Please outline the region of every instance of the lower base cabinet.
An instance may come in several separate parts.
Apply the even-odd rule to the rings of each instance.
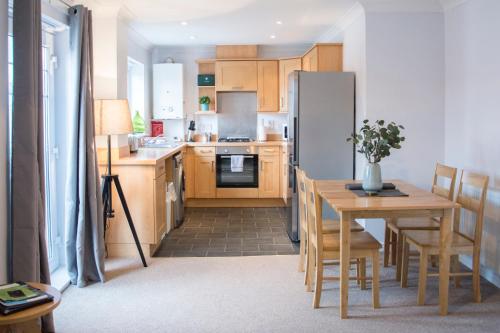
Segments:
[[[216,188],[215,183],[216,183],[215,160],[215,156],[195,156],[195,176],[194,174],[195,182],[195,198],[216,198]]]
[[[280,161],[279,148],[276,153],[268,154],[259,154],[259,198],[280,198],[280,173]]]

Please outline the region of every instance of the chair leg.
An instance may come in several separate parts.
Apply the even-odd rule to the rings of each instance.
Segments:
[[[403,243],[403,239],[401,231],[399,231],[397,237],[397,246],[396,261],[397,259],[396,266],[396,281],[400,281],[401,279],[401,273],[402,259]]]
[[[474,251],[473,256],[472,278],[473,295],[474,301],[474,302],[479,303],[481,302],[480,283],[480,256],[479,251]]]
[[[362,290],[366,290],[366,258],[361,258],[360,261],[360,274],[359,274],[361,279],[360,280],[360,289]]]
[[[379,308],[380,306],[379,284],[379,254],[378,250],[374,250],[372,256],[372,302],[373,308]]]
[[[307,245],[308,247],[306,256],[307,263],[305,277],[306,286],[306,290],[307,292],[311,292],[312,290],[312,286],[313,274],[315,271],[315,250],[312,245],[312,244],[308,243]]]
[[[299,256],[298,271],[300,272],[304,272],[304,262],[307,260],[305,259],[306,253],[306,249],[307,243],[304,230],[301,226],[300,235],[300,243]]]
[[[391,232],[391,265],[395,266],[396,265],[397,253],[397,234],[393,232]]]
[[[360,271],[360,259],[356,259],[356,275],[357,279],[356,281],[357,285],[360,285],[361,283],[360,276],[361,278]]]
[[[402,262],[401,283],[401,287],[403,288],[407,288],[408,275],[409,255],[409,244],[406,240],[404,236],[403,237],[403,243]]]
[[[417,304],[420,305],[424,305],[425,303],[426,284],[427,280],[427,276],[428,258],[427,251],[426,249],[422,249],[420,253],[419,274],[418,289],[418,293]]]
[[[390,235],[391,231],[387,226],[387,221],[386,223],[385,229],[384,248],[384,267],[388,267],[390,251]]]
[[[452,256],[451,257],[451,262],[452,272],[455,273],[459,273],[460,271],[459,255],[454,255]],[[455,276],[454,278],[455,288],[460,288],[461,286],[461,280],[460,276]]]
[[[323,279],[323,263],[320,252],[317,248],[316,255],[316,263],[315,286],[313,302],[313,308],[319,308],[322,289]]]

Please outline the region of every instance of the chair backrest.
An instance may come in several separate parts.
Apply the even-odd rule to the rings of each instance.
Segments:
[[[455,168],[436,163],[436,167],[434,176],[433,181],[432,192],[451,201],[453,200],[457,171],[457,169]],[[448,187],[443,187],[438,184],[439,177],[445,178],[449,180]]]
[[[461,232],[460,227],[460,210],[456,210],[454,216],[454,222],[453,226],[455,231],[474,242],[475,247],[480,247],[482,234],[483,224],[484,210],[489,179],[489,177],[484,175],[479,174],[466,171],[462,171],[456,201],[462,208],[476,214],[476,218],[474,230],[474,234],[472,239],[467,235]],[[464,192],[464,187],[473,188],[478,192],[478,198],[472,196]]]
[[[306,193],[305,180],[306,176],[304,171],[296,166],[297,185],[298,201],[298,216],[300,227],[307,231],[307,214]]]
[[[316,188],[316,184],[314,180],[305,177],[306,192],[307,214],[308,231],[309,235],[309,239],[316,243],[318,252],[322,247],[322,241],[323,239],[321,221],[317,217],[319,211],[320,213],[319,200]]]

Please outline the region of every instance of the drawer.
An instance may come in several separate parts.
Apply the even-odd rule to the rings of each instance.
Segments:
[[[166,169],[165,168],[165,162],[163,159],[161,162],[156,165],[155,170],[155,178],[156,178],[164,174],[165,174]]]
[[[269,155],[278,154],[279,152],[280,151],[278,146],[271,146],[267,147],[260,147],[259,150],[259,154],[265,155]]]
[[[215,154],[215,147],[194,147],[194,151],[196,155],[210,156],[214,156]]]

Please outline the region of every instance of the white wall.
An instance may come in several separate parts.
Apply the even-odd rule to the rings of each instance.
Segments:
[[[117,48],[118,43],[117,36],[118,32],[117,17],[100,17],[94,14],[93,19],[93,33],[94,71],[94,98],[99,99],[113,99],[118,97],[118,88],[117,84],[118,76],[118,62]]]
[[[496,0],[483,0],[481,1],[468,1],[445,12],[446,60],[446,118],[445,157],[447,164],[485,174],[490,176],[490,184],[485,215],[481,258],[483,275],[500,287],[500,140],[498,136],[498,128],[500,124],[500,46],[498,42],[500,37],[500,2]],[[465,257],[466,262],[471,261]]]
[[[0,0],[0,245],[0,284],[7,282],[7,183],[6,165],[7,141],[7,126],[8,104],[8,47],[7,43],[8,23],[8,0]]]
[[[367,117],[366,110],[366,100],[367,96],[366,85],[366,34],[365,15],[364,11],[361,7],[352,22],[347,26],[343,32],[344,37],[343,44],[343,70],[347,72],[355,72],[356,88],[356,128],[360,128],[363,120]],[[360,154],[356,154],[356,178],[360,179],[362,176],[364,161],[364,157]]]

